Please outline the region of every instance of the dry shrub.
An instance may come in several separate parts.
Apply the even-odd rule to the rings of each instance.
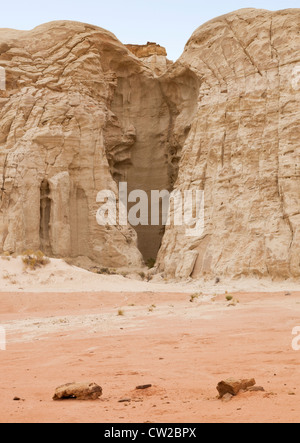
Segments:
[[[31,269],[32,270],[45,266],[50,263],[50,262],[49,258],[45,256],[45,254],[41,251],[36,251],[28,250],[30,251],[25,251],[23,254],[22,260],[26,267]]]
[[[150,269],[154,268],[154,267],[156,263],[156,259],[154,258],[149,258],[146,262],[147,267]]]
[[[10,258],[10,253],[8,252],[3,252],[1,255],[1,259],[4,260],[10,261],[11,257]]]

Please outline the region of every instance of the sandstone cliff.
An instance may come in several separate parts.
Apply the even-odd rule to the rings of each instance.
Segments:
[[[105,266],[139,266],[144,258],[155,257],[159,248],[157,267],[168,277],[269,276],[276,278],[300,277],[300,149],[299,144],[300,56],[299,9],[276,12],[247,9],[218,18],[202,26],[192,35],[181,58],[160,71],[145,59],[165,56],[159,46],[137,48],[136,44],[126,47],[112,34],[100,28],[75,22],[53,22],[28,32],[0,30],[0,65],[6,69],[7,89],[0,92],[0,250],[12,252],[41,248],[52,256],[87,256]],[[129,190],[142,189],[149,194],[152,189],[184,190],[200,189],[205,191],[205,232],[200,238],[187,238],[183,228],[156,226],[99,227],[96,222],[96,194],[103,189],[117,190],[118,181],[127,181]]]
[[[205,230],[202,238],[187,238],[181,228],[167,228],[158,260],[161,269],[169,276],[239,276],[243,275],[268,276],[275,278],[299,277],[300,271],[300,85],[295,75],[299,77],[300,43],[299,23],[300,10],[290,10],[275,12],[248,9],[217,18],[196,30],[187,44],[180,62],[194,71],[201,80],[198,101],[198,110],[182,152],[176,189],[198,188],[205,190]]]
[[[160,246],[163,233],[162,226],[137,227],[136,232],[131,226],[101,227],[96,223],[96,212],[99,206],[96,201],[97,193],[104,189],[112,190],[117,194],[118,181],[128,181],[128,190],[141,189],[149,193],[151,189],[171,189],[176,178],[180,147],[174,138],[172,129],[175,116],[183,107],[180,89],[194,102],[196,75],[191,72],[194,83],[186,85],[170,81],[179,107],[168,97],[169,87],[159,80],[153,70],[118,41],[114,35],[98,27],[72,22],[54,22],[39,27],[29,32],[0,30],[0,66],[6,69],[6,91],[0,91],[0,167],[1,175],[0,212],[0,250],[7,252],[22,252],[27,249],[41,249],[50,256],[61,257],[86,256],[106,267],[142,266],[142,252],[145,258],[155,257]],[[184,73],[188,68],[180,68]]]

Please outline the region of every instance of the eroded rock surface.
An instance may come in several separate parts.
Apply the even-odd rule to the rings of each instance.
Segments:
[[[145,45],[137,45],[127,44],[126,46],[134,55],[140,59],[146,64],[148,64],[155,74],[160,75],[166,72],[169,65],[173,63],[167,59],[167,53],[165,48],[153,42],[149,42]]]
[[[191,129],[183,149],[179,166],[179,176],[174,188],[179,190],[200,189],[205,191],[205,229],[202,237],[187,237],[181,227],[167,228],[159,255],[158,264],[167,277],[192,277],[249,276],[279,278],[300,277],[300,101],[300,56],[299,9],[274,12],[246,9],[213,20],[196,30],[187,44],[180,62],[195,72],[201,81],[199,93],[197,114],[191,122]]]
[[[85,256],[103,265],[113,267],[138,267],[142,265],[142,252],[145,259],[156,256],[163,233],[162,226],[146,227],[116,226],[102,227],[96,223],[96,213],[99,206],[95,199],[100,190],[113,190],[118,197],[118,182],[127,181],[129,190],[171,189],[177,176],[177,165],[180,153],[172,132],[175,114],[181,112],[168,96],[168,85],[164,86],[153,71],[116,39],[114,35],[100,28],[75,22],[52,22],[28,32],[0,30],[0,65],[6,69],[6,91],[0,91],[0,251],[20,253],[27,249],[41,249],[51,257],[72,257]],[[175,92],[180,90],[181,85],[174,84]],[[181,109],[181,97],[178,91],[178,102]],[[193,91],[188,84],[193,99]]]
[[[123,265],[140,265],[141,255],[136,246],[136,233],[131,227],[101,227],[96,222],[96,212],[99,206],[96,202],[97,193],[103,189],[116,190],[116,184],[111,176],[104,143],[104,130],[109,120],[113,118],[107,106],[112,97],[116,79],[107,66],[123,51],[125,61],[127,52],[110,32],[87,25],[70,22],[58,22],[41,26],[30,32],[22,32],[5,30],[0,32],[0,43],[6,45],[0,56],[0,65],[5,67],[7,80],[6,91],[1,91],[0,112],[0,160],[1,182],[0,207],[0,249],[9,252],[21,252],[27,249],[41,249],[49,255],[58,257],[87,256],[94,260],[114,266]],[[109,54],[107,58],[100,58],[101,52]]]

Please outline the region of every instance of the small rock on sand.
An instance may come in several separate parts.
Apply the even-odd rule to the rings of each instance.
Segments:
[[[97,400],[102,394],[102,388],[94,383],[68,383],[57,388],[54,395],[53,400],[77,399],[78,400]]]
[[[246,389],[248,390],[246,391],[251,392],[265,392],[265,389],[261,386],[253,386]]]
[[[145,385],[141,385],[136,387],[137,390],[143,390],[151,388],[152,386],[151,384],[147,384]]]
[[[231,394],[232,396],[236,396],[241,390],[245,390],[250,387],[255,386],[256,382],[254,379],[243,379],[239,380],[231,378],[224,381],[222,381],[218,384],[217,389],[219,393],[220,398],[223,398],[225,394]]]

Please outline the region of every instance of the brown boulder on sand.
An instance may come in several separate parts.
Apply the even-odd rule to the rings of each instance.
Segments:
[[[97,400],[102,394],[102,388],[94,383],[68,383],[57,388],[54,395],[53,400],[75,399],[80,400]]]
[[[239,380],[231,378],[224,381],[222,381],[218,384],[217,389],[219,393],[220,398],[224,397],[224,395],[229,393],[230,394],[234,396],[236,396],[241,390],[245,390],[250,387],[255,386],[256,382],[254,379],[247,379]]]

